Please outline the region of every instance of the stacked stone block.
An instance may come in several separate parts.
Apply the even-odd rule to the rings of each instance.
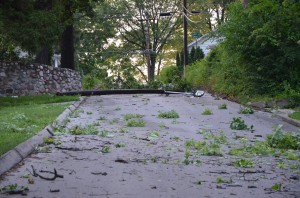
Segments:
[[[82,86],[81,77],[80,73],[76,71],[64,68],[56,68],[51,66],[45,65],[29,64],[25,64],[18,62],[0,62],[0,95],[12,96],[33,95],[48,94],[48,93],[52,94],[57,92],[74,91],[78,91],[82,90]]]

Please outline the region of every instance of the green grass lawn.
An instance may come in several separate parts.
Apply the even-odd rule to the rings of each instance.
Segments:
[[[300,111],[297,111],[289,115],[289,117],[295,119],[300,120]]]
[[[80,98],[77,96],[64,96],[42,95],[44,96],[17,97],[19,98],[4,97],[0,97],[0,156],[31,137],[36,134],[49,124],[54,121],[59,114],[63,112],[65,108],[69,106],[71,101],[77,100]]]

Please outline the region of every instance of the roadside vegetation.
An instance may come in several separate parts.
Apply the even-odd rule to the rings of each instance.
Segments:
[[[44,95],[42,96],[25,96],[13,98],[14,97],[0,97],[0,155],[1,155],[28,139],[37,133],[49,124],[54,121],[57,116],[64,111],[65,108],[69,106],[70,102],[80,99],[78,96],[62,96]]]
[[[300,52],[300,31],[296,24],[300,25],[300,14],[296,11],[299,7],[299,2],[283,2],[267,0],[266,1],[256,0],[249,3],[246,8],[239,2],[231,3],[228,15],[228,20],[218,28],[218,32],[214,32],[214,36],[220,36],[224,41],[211,50],[210,54],[202,60],[190,65],[187,69],[186,78],[188,83],[195,87],[201,87],[212,92],[226,95],[230,98],[245,103],[251,100],[255,101],[263,99],[264,101],[271,100],[287,99],[290,107],[300,106],[300,66],[300,58],[298,55]]]
[[[300,111],[297,111],[289,115],[289,117],[295,119],[300,120]]]

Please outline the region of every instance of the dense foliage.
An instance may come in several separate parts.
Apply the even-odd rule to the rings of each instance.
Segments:
[[[195,64],[189,68],[188,76],[188,80],[196,86],[202,86],[214,91],[236,96],[247,95],[264,95],[273,96],[282,93],[299,97],[300,85],[300,28],[300,15],[299,11],[300,6],[300,2],[287,0],[283,1],[263,0],[255,0],[250,2],[246,8],[240,3],[235,3],[230,6],[230,10],[227,22],[220,27],[218,32],[225,38],[224,42],[211,51],[210,55],[204,60]]]

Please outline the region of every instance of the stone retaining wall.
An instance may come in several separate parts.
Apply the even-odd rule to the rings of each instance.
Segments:
[[[45,65],[29,64],[25,64],[18,62],[0,62],[0,95],[14,96],[29,95],[35,95],[51,93],[70,91],[78,91],[82,90],[81,76],[79,72],[64,68],[55,68],[51,66]]]

